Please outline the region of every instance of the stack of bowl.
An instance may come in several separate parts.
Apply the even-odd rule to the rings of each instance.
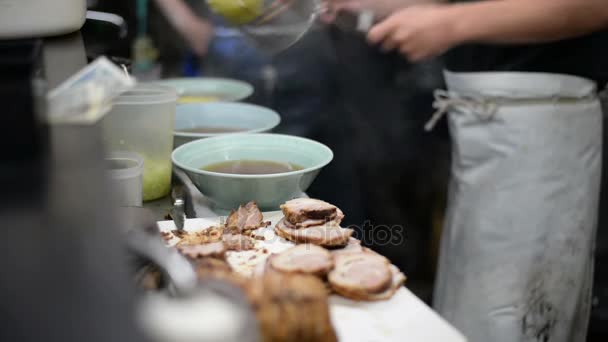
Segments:
[[[333,159],[333,153],[328,147],[312,140],[291,136],[275,134],[267,134],[280,123],[280,116],[270,109],[249,104],[230,102],[242,100],[252,94],[253,88],[243,82],[221,79],[178,79],[163,81],[161,84],[175,88],[179,98],[175,117],[173,162],[175,167],[184,171],[201,193],[211,200],[217,209],[230,209],[252,200],[256,201],[262,210],[277,210],[282,203],[290,199],[301,196],[307,189],[323,167]],[[258,169],[253,174],[243,170],[222,170],[221,166],[245,165],[257,165]],[[280,168],[280,171],[267,169],[269,165]]]

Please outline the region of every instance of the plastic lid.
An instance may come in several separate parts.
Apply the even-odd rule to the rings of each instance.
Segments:
[[[176,90],[172,87],[154,84],[148,84],[144,83],[142,84],[138,84],[130,90],[122,94],[114,100],[114,104],[141,104],[156,103],[173,102],[177,101],[177,95]]]
[[[136,178],[142,175],[143,172],[144,160],[142,156],[133,152],[114,152],[105,158],[107,170],[113,179],[123,179]]]

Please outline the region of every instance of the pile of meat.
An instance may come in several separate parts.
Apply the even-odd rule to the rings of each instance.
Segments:
[[[279,254],[271,256],[268,263],[270,268],[281,272],[314,275],[327,282],[330,289],[340,295],[351,299],[365,301],[372,301],[389,299],[404,284],[405,276],[389,260],[367,248],[362,247],[360,241],[353,238],[351,229],[340,228],[340,223],[344,216],[338,208],[328,203],[313,199],[296,199],[285,203],[281,208],[285,217],[275,226],[275,232],[280,236],[297,243],[301,244]],[[329,250],[322,247],[330,247],[334,249]]]
[[[393,295],[405,282],[405,276],[384,257],[362,246],[356,240],[351,242],[343,249],[329,251],[319,246],[308,244],[302,244],[270,257],[267,268],[284,273],[313,275],[326,282],[327,286],[331,291],[344,297],[359,301],[376,301],[390,299]]]
[[[180,252],[191,259],[198,259],[208,257],[223,259],[227,251],[238,251],[251,250],[255,248],[255,243],[253,232],[258,229],[269,225],[269,222],[264,222],[262,214],[255,202],[250,202],[245,205],[241,205],[237,210],[233,210],[228,217],[225,224],[215,227],[211,227],[199,232],[188,232],[175,230],[170,233],[164,233],[164,238],[169,239],[174,236],[180,239],[176,246]]]
[[[353,230],[340,227],[344,215],[341,210],[332,204],[317,199],[296,199],[287,202],[281,206],[284,217],[274,227],[275,234],[297,244],[281,253],[271,255],[263,262],[256,264],[258,268],[252,279],[246,278],[228,263],[227,252],[258,251],[256,240],[261,230],[269,225],[254,202],[248,203],[231,212],[224,224],[198,232],[173,231],[164,235],[167,240],[176,237],[180,239],[176,246],[180,252],[189,258],[195,266],[200,279],[210,278],[227,282],[242,288],[257,316],[264,341],[336,341],[336,335],[331,324],[328,302],[329,292],[358,301],[375,301],[389,299],[404,284],[405,276],[384,257],[361,245],[360,241],[352,237]]]
[[[353,233],[353,230],[340,227],[340,223],[344,217],[342,211],[335,206],[321,200],[305,198],[300,198],[289,201],[280,206],[285,217],[277,223],[275,229],[276,234],[286,239],[296,243],[308,243],[326,247],[334,247],[345,246],[348,242]]]

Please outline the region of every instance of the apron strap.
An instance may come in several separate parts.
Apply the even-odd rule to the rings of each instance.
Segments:
[[[481,97],[463,96],[455,92],[439,89],[434,91],[434,97],[433,108],[436,110],[429,120],[425,125],[425,129],[427,132],[432,131],[436,125],[450,109],[459,107],[469,109],[474,113],[478,115],[481,119],[488,120],[494,116],[498,110],[498,104],[487,98]]]

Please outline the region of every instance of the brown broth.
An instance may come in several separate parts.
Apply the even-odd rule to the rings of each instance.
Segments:
[[[194,128],[186,129],[182,129],[178,130],[179,132],[188,133],[211,134],[231,133],[242,132],[246,130],[241,128],[221,127],[196,127]]]
[[[284,163],[271,161],[255,160],[238,160],[234,161],[228,161],[212,164],[201,168],[202,170],[207,171],[220,173],[233,174],[255,175],[268,174],[278,174],[301,170],[304,168],[300,166],[292,163]]]

